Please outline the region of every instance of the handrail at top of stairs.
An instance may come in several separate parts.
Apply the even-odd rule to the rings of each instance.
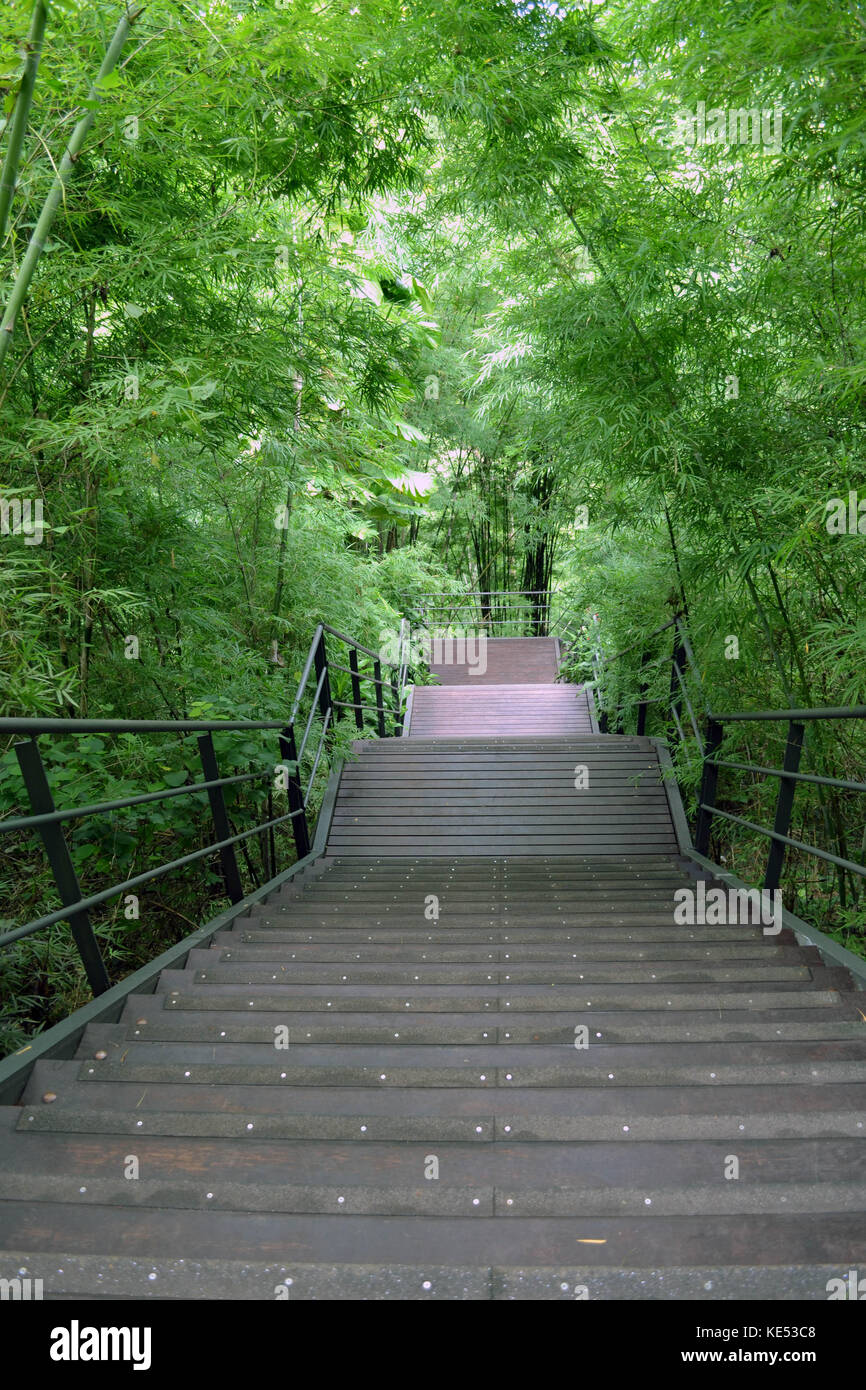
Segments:
[[[498,590],[490,589],[448,594],[431,593],[413,596],[404,595],[403,603],[415,613],[418,626],[428,629],[438,627],[445,629],[455,624],[469,622],[490,630],[489,636],[549,636],[554,590]],[[507,634],[505,628],[516,629]]]

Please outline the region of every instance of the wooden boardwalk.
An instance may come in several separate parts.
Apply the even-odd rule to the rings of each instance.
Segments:
[[[155,994],[130,997],[118,1023],[90,1025],[74,1058],[38,1062],[19,1105],[0,1110],[0,1278],[28,1269],[50,1296],[274,1299],[285,1288],[293,1299],[826,1298],[826,1280],[865,1265],[864,1171],[866,1027],[849,977],[785,931],[768,937],[759,925],[677,925],[673,894],[697,881],[679,853],[654,744],[612,735],[408,739],[366,743],[344,770],[326,854],[172,971],[163,971]],[[589,786],[575,787],[575,766],[589,768]]]
[[[555,681],[559,668],[559,644],[555,638],[488,638],[482,635],[482,639],[443,639],[431,652],[430,671],[442,685],[550,685]]]

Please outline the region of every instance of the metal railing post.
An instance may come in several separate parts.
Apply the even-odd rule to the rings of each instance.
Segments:
[[[783,776],[780,780],[773,830],[776,834],[788,836],[797,781]],[[786,773],[796,773],[799,769],[804,737],[805,725],[792,721],[789,725],[782,771]],[[765,890],[773,891],[779,887],[786,846],[778,840],[771,840],[763,884]]]
[[[645,736],[647,713],[647,697],[649,687],[642,677],[639,692],[639,700],[637,718],[636,736]],[[641,676],[649,660],[650,654],[646,649],[642,656],[640,666]]]
[[[292,723],[281,734],[279,740],[282,761],[292,765],[287,781],[287,789],[290,812],[297,813],[293,816],[292,825],[298,860],[306,857],[311,851],[310,841],[300,777],[294,728]]]
[[[378,725],[379,738],[386,738],[385,715],[381,671],[381,663],[379,659],[375,659],[373,664],[376,695],[376,702]]]
[[[44,823],[38,827],[62,904],[66,905],[80,901],[82,894],[60,821]],[[104,962],[87,911],[80,911],[69,916],[69,925],[89,983],[95,997],[109,989],[110,983]],[[15,750],[32,810],[35,815],[50,813],[56,810],[36,738],[15,745]]]
[[[240,902],[244,894],[234,845],[226,845],[219,851],[220,863],[226,892],[232,904]],[[222,786],[208,788],[208,797],[217,843],[230,838],[232,834]],[[220,776],[212,735],[205,732],[197,741],[205,781],[217,781]]]
[[[400,684],[400,673],[391,666],[391,673],[396,679],[396,683],[392,679],[392,698],[394,718],[394,736],[399,735],[402,729],[403,722],[401,705],[402,691]]]
[[[332,707],[325,638],[324,630],[322,631],[315,649],[314,658],[314,668],[318,679],[317,684],[321,681],[319,690],[318,703],[319,711],[323,721]],[[340,717],[340,711],[338,707],[333,710],[334,721]]]
[[[705,746],[701,786],[699,796],[699,807],[695,831],[695,848],[698,853],[707,856],[708,852],[711,826],[713,817],[712,810],[716,803],[716,794],[719,769],[714,760],[722,742],[723,730],[721,723],[709,717],[707,724],[707,732]]]
[[[351,684],[353,701],[355,705],[354,713],[356,726],[359,731],[363,731],[364,725],[364,712],[361,706],[361,692],[357,652],[353,646],[349,648],[349,663],[351,671]]]

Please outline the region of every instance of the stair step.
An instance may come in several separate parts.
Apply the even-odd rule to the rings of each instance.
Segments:
[[[642,1184],[639,1188],[581,1187],[523,1188],[513,1184],[493,1188],[489,1183],[470,1186],[423,1180],[423,1156],[418,1152],[419,1178],[413,1186],[402,1186],[377,1171],[378,1183],[362,1185],[348,1182],[239,1182],[226,1177],[225,1154],[220,1177],[203,1174],[197,1181],[177,1177],[129,1180],[79,1172],[45,1174],[26,1171],[4,1171],[4,1201],[66,1203],[86,1209],[94,1206],[299,1214],[399,1217],[403,1216],[540,1218],[559,1217],[641,1217],[651,1208],[654,1217],[709,1215],[774,1214],[859,1213],[862,1209],[862,1184],[840,1182],[772,1183],[720,1182],[667,1189]]]
[[[287,1248],[299,1263],[351,1264],[362,1250],[366,1263],[509,1264],[574,1267],[575,1251],[580,1250],[582,1265],[649,1266],[831,1264],[841,1273],[857,1264],[866,1231],[866,1217],[852,1211],[779,1214],[614,1216],[606,1217],[395,1217],[387,1221],[358,1215],[291,1215],[282,1213],[202,1210],[0,1200],[0,1241],[5,1249],[41,1250],[45,1253],[124,1254],[134,1248],[140,1261],[219,1259],[230,1249],[234,1258],[284,1262]]]
[[[393,1059],[381,1048],[377,1062],[365,1063],[331,1060],[321,1053],[319,1063],[295,1061],[291,1047],[282,1061],[238,1063],[211,1061],[148,1061],[82,1060],[78,1079],[84,1082],[159,1082],[200,1086],[326,1087],[449,1088],[478,1089],[524,1087],[584,1088],[597,1087],[611,1091],[619,1087],[707,1085],[716,1089],[733,1085],[771,1085],[855,1083],[865,1075],[861,1057],[843,1055],[837,1060],[802,1060],[693,1063],[675,1060],[629,1064],[596,1060],[591,1049],[575,1064],[570,1057],[543,1063],[541,1057],[505,1064],[445,1061],[436,1066],[431,1058],[421,1058],[413,1066],[399,1048]]]
[[[391,965],[396,966],[475,966],[498,965],[505,969],[548,964],[567,966],[573,961],[594,963],[617,962],[627,964],[643,961],[665,964],[673,962],[729,963],[742,961],[778,964],[822,964],[818,952],[811,948],[783,947],[759,941],[719,944],[621,942],[612,944],[575,942],[580,950],[569,951],[567,942],[549,946],[522,944],[444,946],[425,943],[414,945],[376,943],[328,944],[272,941],[264,932],[252,943],[232,933],[219,933],[213,938],[210,953],[221,963],[267,962],[353,966]]]
[[[707,1009],[707,995],[681,984],[646,987],[628,986],[615,990],[594,988],[588,1000],[586,991],[551,991],[549,987],[520,988],[504,994],[483,990],[470,992],[455,986],[431,986],[422,992],[414,987],[410,995],[394,986],[355,985],[332,990],[326,986],[310,985],[299,995],[292,986],[250,985],[241,991],[235,984],[214,985],[208,982],[198,986],[183,972],[164,971],[159,981],[159,992],[166,995],[165,1009],[225,1008],[245,1013],[249,1010],[314,1013],[367,1012],[392,1014],[417,1013],[531,1013],[568,1012],[582,1019],[586,1008],[595,1008],[597,1016],[613,1009],[660,1012]],[[756,989],[740,984],[712,996],[717,1010],[813,1009],[821,1005],[838,1006],[842,995],[831,989],[794,989],[780,985]]]
[[[103,1062],[88,1040],[77,1055],[85,1064],[115,1065],[114,1075],[122,1076],[130,1069],[181,1065],[255,1068],[257,1074],[277,1062],[279,1070],[269,1079],[303,1085],[293,1078],[324,1066],[335,1084],[354,1084],[354,1073],[361,1071],[361,1084],[415,1067],[427,1077],[434,1074],[467,1076],[466,1084],[498,1075],[500,1083],[514,1079],[515,1084],[537,1084],[524,1078],[541,1073],[558,1079],[541,1084],[603,1084],[606,1079],[628,1085],[638,1073],[652,1084],[665,1084],[657,1078],[666,1069],[676,1085],[683,1078],[687,1058],[692,1063],[684,1079],[720,1081],[734,1070],[742,1081],[742,1068],[752,1063],[758,1081],[762,1070],[782,1065],[784,1074],[799,1076],[798,1068],[807,1063],[821,1069],[866,1061],[866,1044],[861,1040],[683,1043],[609,1044],[590,1035],[588,1048],[577,1050],[570,1041],[558,1044],[479,1041],[463,1046],[447,1043],[418,1045],[400,1035],[400,1028],[393,1030],[389,1044],[318,1043],[305,1039],[303,1030],[290,1031],[287,1048],[276,1051],[273,1037],[250,1042],[143,1039],[120,1036],[97,1049],[108,1054]]]
[[[679,1117],[685,1125],[728,1116],[754,1135],[753,1125],[777,1114],[804,1116],[803,1123],[831,1112],[851,1115],[850,1137],[861,1134],[866,1085],[862,1080],[815,1085],[810,1081],[782,1086],[775,1084],[667,1084],[652,1086],[621,1086],[521,1087],[484,1085],[418,1088],[384,1085],[377,1080],[375,1086],[291,1086],[280,1078],[272,1085],[230,1083],[221,1090],[183,1078],[180,1082],[154,1082],[145,1087],[130,1080],[102,1080],[96,1075],[80,1080],[81,1061],[37,1063],[22,1102],[36,1113],[57,1113],[60,1109],[86,1110],[127,1109],[139,1119],[149,1110],[178,1110],[188,1114],[217,1112],[242,1116],[249,1132],[257,1131],[263,1119],[323,1114],[390,1117],[396,1127],[408,1117],[465,1116],[483,1124],[483,1117],[498,1116],[511,1125],[517,1117],[543,1117],[571,1129],[564,1137],[579,1137],[576,1127],[588,1124],[609,1126],[611,1113],[623,1118],[618,1128],[606,1129],[604,1138],[627,1137],[639,1123],[644,1128],[641,1137],[652,1137],[645,1127]],[[57,1098],[49,1105],[43,1101],[45,1094]],[[399,1127],[386,1137],[400,1138]]]
[[[510,950],[512,945],[519,949],[565,947],[569,942],[591,949],[609,942],[614,947],[625,945],[674,947],[682,942],[690,949],[705,945],[714,948],[765,952],[767,945],[796,945],[794,934],[786,929],[769,939],[756,927],[728,928],[634,927],[599,926],[571,930],[558,926],[533,928],[496,926],[470,930],[460,929],[428,931],[424,926],[359,928],[341,926],[339,920],[309,931],[309,923],[292,929],[287,919],[281,918],[279,926],[264,925],[261,919],[239,919],[232,930],[217,933],[213,939],[216,944],[230,946],[234,943],[322,946],[339,950],[344,960],[347,952],[361,946],[375,945],[424,949],[442,947]]]
[[[738,965],[653,961],[605,962],[577,961],[570,968],[543,962],[494,966],[468,964],[440,965],[419,962],[405,966],[355,961],[341,965],[334,963],[297,962],[258,964],[254,961],[215,960],[216,952],[195,951],[192,963],[197,981],[232,982],[242,985],[276,983],[282,975],[291,986],[354,983],[393,985],[441,985],[471,988],[493,985],[561,985],[578,984],[629,985],[643,982],[724,984],[737,982],[776,983],[807,983],[812,977],[807,965],[771,964],[763,961]]]
[[[732,1114],[599,1114],[517,1113],[511,1110],[494,1114],[482,1108],[475,1114],[424,1113],[394,1116],[363,1108],[325,1113],[301,1111],[271,1114],[244,1110],[156,1110],[143,1107],[134,1111],[43,1104],[18,1108],[17,1129],[30,1133],[120,1135],[243,1139],[301,1141],[384,1142],[432,1144],[553,1143],[627,1146],[652,1143],[692,1145],[700,1141],[719,1141],[729,1151],[733,1141],[742,1146],[766,1139],[793,1145],[831,1139],[860,1144],[866,1134],[864,1123],[855,1110],[760,1112],[745,1108]],[[252,1132],[247,1129],[249,1113],[255,1115]]]
[[[596,1021],[590,1037],[602,1037],[607,1044],[752,1042],[841,1040],[862,1041],[864,1034],[862,1023],[840,1017],[830,1022],[733,1023],[708,1014],[709,1021],[669,1021],[664,1025],[612,1022],[609,1015]],[[174,1012],[143,1015],[137,1009],[134,1016],[125,1013],[126,1028],[109,1025],[86,1030],[86,1045],[105,1046],[107,1031],[130,1040],[260,1042],[274,1037],[274,1029],[285,1024],[284,1016],[278,1012],[268,1015],[257,1012],[255,1022],[246,1020],[243,1015],[221,1012],[208,1015]],[[446,1021],[449,1017],[440,1015],[431,1023],[423,1016],[401,1020],[398,1031],[402,1040],[418,1044],[533,1043],[574,1045],[574,1015],[553,1021],[549,1015],[541,1017],[476,1015],[459,1022]],[[386,1046],[394,1039],[395,1025],[369,1021],[369,1016],[359,1015],[357,1021],[349,1021],[345,1015],[322,1023],[320,1014],[293,1015],[290,1038],[316,1043],[355,1043]]]

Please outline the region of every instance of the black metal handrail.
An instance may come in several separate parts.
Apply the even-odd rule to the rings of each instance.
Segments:
[[[452,625],[468,621],[490,631],[490,635],[546,635],[550,622],[550,614],[554,591],[549,590],[489,590],[467,591],[457,594],[426,594],[412,597],[404,596],[405,604],[417,613],[421,626],[428,629]],[[515,633],[505,633],[507,628],[516,628]]]
[[[738,711],[724,714],[708,713],[706,742],[695,832],[695,846],[699,853],[707,854],[713,818],[719,816],[771,840],[763,884],[765,889],[776,889],[780,883],[786,847],[791,847],[831,863],[838,868],[866,878],[866,867],[822,848],[791,838],[787,833],[790,826],[797,783],[803,781],[859,792],[866,791],[866,785],[844,779],[799,773],[799,769],[804,743],[806,722],[866,718],[866,706],[851,706],[767,711]],[[718,770],[724,766],[737,767],[736,761],[718,757],[723,739],[723,724],[747,721],[787,722],[788,727],[782,768],[751,764],[747,767],[759,775],[777,777],[780,782],[772,830],[717,807]]]
[[[698,679],[697,668],[688,635],[684,613],[678,612],[668,621],[620,651],[609,657],[603,657],[597,647],[593,655],[594,685],[601,696],[603,692],[604,669],[637,650],[642,650],[640,667],[641,683],[637,697],[633,700],[619,703],[614,710],[614,726],[616,732],[622,732],[625,712],[629,705],[637,705],[637,736],[643,736],[645,732],[649,705],[666,704],[681,742],[687,742],[681,719],[682,707],[684,703],[699,747],[703,753],[703,742],[686,680],[690,675]],[[649,678],[653,668],[662,668],[670,662],[670,689],[667,697],[649,697]],[[675,632],[671,656],[653,656],[651,644],[654,639],[673,628]],[[600,732],[609,732],[610,716],[603,704],[599,716]]]
[[[269,834],[269,866],[272,878],[277,873],[274,828],[290,822],[298,860],[311,854],[311,838],[307,812],[315,781],[335,725],[345,709],[353,709],[357,731],[365,732],[365,712],[373,711],[379,738],[401,732],[403,691],[408,670],[402,654],[403,624],[401,628],[401,662],[390,661],[322,622],[315,631],[288,720],[143,720],[40,718],[0,718],[0,736],[25,735],[25,741],[13,744],[32,814],[0,820],[0,834],[37,832],[41,837],[61,903],[60,908],[0,934],[1,947],[67,920],[94,997],[111,986],[90,918],[90,911],[115,897],[213,855],[218,854],[225,891],[233,905],[245,896],[234,846],[254,836]],[[56,808],[38,741],[43,736],[147,734],[151,733],[196,734],[204,780],[76,807]],[[212,843],[91,894],[83,896],[63,828],[65,822],[116,812],[172,798],[207,793],[215,837]],[[279,774],[278,789],[286,791],[289,810],[233,835],[223,788],[274,779]],[[213,737],[214,733],[277,733],[280,759],[252,772],[220,777]],[[334,699],[331,692],[331,671],[349,674],[353,700]],[[302,764],[317,716],[321,724],[306,787],[302,786]],[[347,647],[349,666],[328,660],[326,633]],[[311,701],[299,747],[296,742],[295,727],[306,696]],[[361,682],[373,684],[375,704],[361,702]],[[383,677],[382,664],[397,675],[396,683]],[[372,659],[373,673],[362,672],[360,661]],[[392,694],[392,708],[385,708],[385,690]],[[307,690],[312,671],[316,673],[315,689]]]
[[[787,848],[793,848],[832,864],[838,869],[866,878],[866,866],[789,836],[796,786],[800,782],[852,792],[866,792],[866,783],[799,771],[807,722],[866,719],[866,706],[792,708],[780,710],[747,710],[718,713],[704,707],[705,735],[701,731],[689,694],[687,679],[691,675],[704,695],[682,612],[647,635],[607,659],[596,650],[593,660],[596,689],[603,688],[603,668],[642,648],[640,669],[641,687],[633,699],[618,702],[614,712],[615,732],[622,733],[626,708],[637,706],[636,734],[645,735],[648,708],[655,704],[666,708],[682,743],[688,742],[681,718],[683,702],[687,707],[702,765],[693,839],[697,853],[708,856],[712,823],[717,816],[770,840],[763,884],[765,891],[779,888]],[[772,830],[717,806],[718,775],[722,767],[780,779]],[[719,757],[726,724],[753,722],[788,723],[785,751],[781,768]],[[649,697],[647,677],[652,667],[663,668],[669,661],[671,673],[668,697]],[[672,656],[652,657],[650,642],[673,627],[675,632]],[[609,713],[602,709],[599,722],[601,732],[609,732]]]

